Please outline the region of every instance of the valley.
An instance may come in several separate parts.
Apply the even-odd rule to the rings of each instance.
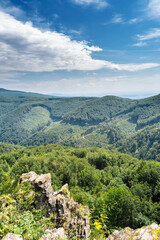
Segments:
[[[8,96],[5,90],[5,96],[0,94],[0,141],[24,146],[35,145],[40,145],[44,143],[59,143],[63,145],[75,147],[89,147],[94,146],[112,149],[113,148],[117,148],[120,152],[129,153],[138,158],[149,159],[155,159],[160,161],[160,151],[159,147],[160,141],[160,95],[158,95],[144,99],[138,100],[134,100],[112,96],[107,96],[100,98],[79,97],[71,98],[60,98],[44,96],[45,97],[23,95],[11,94],[8,90]]]
[[[146,229],[156,226],[153,222],[160,223],[160,207],[159,203],[160,197],[160,125],[160,95],[140,100],[127,99],[113,96],[107,96],[100,98],[81,97],[71,98],[60,98],[44,96],[33,96],[23,95],[5,90],[5,95],[0,93],[0,192],[0,202],[2,206],[0,213],[1,222],[0,238],[10,232],[21,235],[24,239],[39,239],[45,232],[47,228],[63,229],[67,234],[67,239],[71,239],[76,236],[79,240],[81,235],[85,239],[106,239],[113,232],[129,226],[133,229],[149,225]],[[51,192],[56,191],[53,195],[53,208],[57,208],[48,219],[45,211],[49,206],[45,199],[48,195],[44,199],[43,190],[41,195],[45,206],[42,210],[35,207],[42,200],[37,200],[37,189],[39,192],[43,181],[37,180],[39,185],[33,181],[35,194],[31,193],[33,186],[22,184],[20,180],[24,172],[26,177],[33,176],[44,181],[44,187],[52,184],[53,188],[47,187]],[[72,231],[68,231],[66,226],[73,221],[74,215],[76,220],[80,218],[88,232],[80,231],[79,237],[76,229],[83,229],[79,223],[70,224]],[[65,199],[67,207],[69,201],[71,205],[66,212],[71,218],[65,218],[58,209],[66,208],[59,199]],[[71,194],[75,202],[67,197]]]

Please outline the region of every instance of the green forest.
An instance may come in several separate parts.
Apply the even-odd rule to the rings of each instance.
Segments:
[[[140,160],[129,155],[120,153],[116,150],[107,150],[94,147],[84,148],[73,148],[64,146],[57,144],[48,144],[46,143],[40,146],[19,147],[14,145],[4,144],[0,144],[0,204],[1,208],[0,217],[0,238],[10,232],[20,234],[26,239],[38,239],[44,233],[45,229],[52,227],[52,222],[50,218],[43,217],[43,211],[38,211],[34,209],[33,202],[33,198],[28,196],[28,185],[22,186],[18,184],[21,174],[34,170],[37,174],[51,173],[52,180],[52,184],[54,191],[60,189],[64,184],[68,183],[71,194],[76,201],[90,207],[91,239],[102,239],[115,230],[128,226],[132,228],[137,228],[155,222],[160,223],[160,163],[155,160]]]
[[[46,143],[60,144],[77,148],[86,147],[98,147],[108,149],[116,149],[121,152],[131,154],[136,158],[149,160],[154,159],[160,162],[160,107],[160,95],[155,96],[139,100],[135,100],[111,96],[107,96],[99,98],[83,97],[64,98],[39,95],[15,91],[10,91],[2,89],[0,91],[0,141],[17,145],[27,146],[40,145]]]
[[[47,173],[51,174],[53,190],[58,191],[63,185],[67,183],[72,196],[76,202],[89,207],[91,232],[90,239],[102,240],[115,230],[130,227],[134,229],[148,225],[154,222],[160,224],[160,126],[160,95],[138,100],[109,96],[98,98],[86,97],[64,98],[0,89],[0,239],[9,232],[21,235],[26,240],[37,240],[49,228],[54,228],[55,224],[51,217],[45,216],[44,209],[36,210],[34,206],[36,195],[30,196],[30,184],[19,184],[21,174],[33,171],[38,175]]]

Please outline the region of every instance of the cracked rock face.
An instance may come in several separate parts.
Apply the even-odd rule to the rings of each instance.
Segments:
[[[49,174],[38,175],[34,172],[30,172],[28,173],[22,174],[21,179],[21,183],[28,181],[30,182],[32,187],[38,191],[39,195],[36,199],[35,204],[36,209],[44,209],[45,207],[46,212],[46,216],[52,216],[54,222],[56,223],[57,227],[64,227],[68,236],[75,237],[84,239],[88,239],[90,234],[89,219],[89,210],[76,202],[70,197],[70,193],[68,188],[68,184],[64,185],[58,192],[54,192],[51,183],[51,175]]]
[[[134,230],[128,227],[125,228],[120,231],[116,231],[105,240],[109,240],[142,240],[156,240],[160,239],[160,225],[158,225],[155,223],[152,224],[148,226],[145,226],[141,228]]]

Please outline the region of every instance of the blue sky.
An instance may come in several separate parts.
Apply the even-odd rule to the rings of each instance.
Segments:
[[[0,0],[0,87],[9,89],[13,89],[50,94],[60,94],[70,96],[96,96],[113,95],[139,98],[160,93],[160,0],[92,0]]]

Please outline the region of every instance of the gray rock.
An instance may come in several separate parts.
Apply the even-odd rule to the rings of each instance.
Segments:
[[[19,235],[14,234],[12,233],[8,233],[7,235],[2,238],[2,240],[23,240],[23,238]]]
[[[56,229],[48,230],[48,233],[43,235],[39,240],[55,240],[64,239],[66,237],[64,228],[60,228]]]
[[[48,211],[49,210],[48,201],[53,195],[54,192],[52,187],[51,184],[51,175],[49,174],[40,175],[40,176],[35,173],[36,172],[30,171],[32,172],[22,174],[21,179],[21,183],[28,181],[31,183],[32,187],[36,188],[40,194],[37,198],[36,208],[38,209],[42,209],[47,206]]]
[[[105,240],[160,240],[160,225],[158,225],[155,223],[152,224],[148,226],[145,226],[141,228],[134,230],[128,227],[125,228],[120,231],[116,231]]]
[[[76,202],[70,197],[70,193],[68,188],[68,184],[65,184],[58,192],[54,192],[51,183],[51,174],[38,175],[34,172],[30,172],[28,173],[22,174],[21,179],[21,183],[28,181],[30,182],[32,187],[39,191],[39,195],[36,199],[35,204],[36,209],[45,209],[47,217],[52,215],[53,222],[55,222],[57,227],[64,227],[67,232],[66,232],[69,237],[73,237],[85,239],[85,240],[89,238],[90,233],[89,218],[89,209],[86,207],[84,207]]]

